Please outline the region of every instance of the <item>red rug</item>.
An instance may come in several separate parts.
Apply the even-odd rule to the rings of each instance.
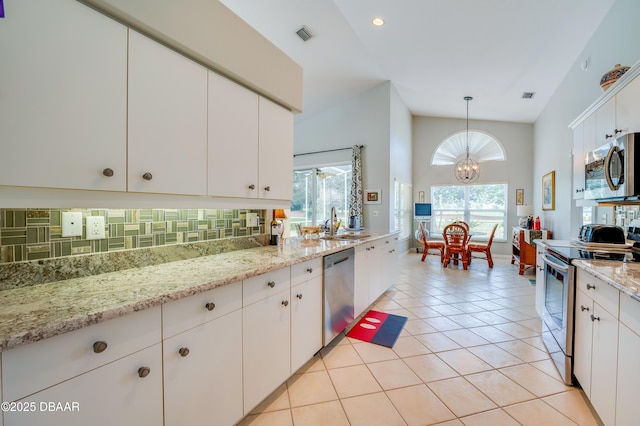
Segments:
[[[406,317],[370,310],[362,318],[349,332],[346,336],[364,341],[377,344],[391,348],[395,343],[407,320]]]

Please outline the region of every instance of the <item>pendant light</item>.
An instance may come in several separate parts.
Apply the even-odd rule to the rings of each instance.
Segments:
[[[458,181],[467,184],[474,182],[479,178],[479,163],[469,157],[469,102],[474,98],[467,96],[463,98],[467,103],[466,130],[466,158],[457,162],[455,168],[455,176]]]

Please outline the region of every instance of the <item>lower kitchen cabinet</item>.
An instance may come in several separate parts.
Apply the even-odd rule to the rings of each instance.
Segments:
[[[535,307],[536,311],[540,317],[542,317],[544,308],[545,294],[544,294],[546,285],[545,278],[544,262],[542,257],[545,251],[544,245],[538,244],[536,246],[536,272],[535,274],[536,278]]]
[[[243,361],[244,415],[248,414],[252,409],[286,380],[291,376],[291,355],[290,351],[291,321],[290,289],[288,286],[279,292],[243,308]]]
[[[155,426],[163,424],[162,363],[162,354],[161,343],[152,346],[34,394],[15,403],[34,410],[27,412],[19,412],[5,411],[4,416],[4,426],[44,426],[129,425],[144,425]]]
[[[618,342],[618,323],[617,319],[594,302],[593,314],[595,318],[593,322],[593,335],[590,401],[606,426],[615,424],[617,360]]]
[[[620,324],[619,335],[618,361],[616,415],[616,425],[621,426],[634,426],[638,424],[638,383],[640,383],[640,364],[638,361],[638,354],[640,354],[640,336],[624,324]],[[631,303],[639,303],[634,301]],[[640,306],[635,309],[640,309]]]
[[[165,426],[182,425],[231,425],[243,418],[242,379],[242,313],[240,309],[203,324],[165,340],[163,346],[164,372],[164,402]]]
[[[576,377],[588,398],[590,398],[591,382],[591,370],[592,330],[592,322],[590,317],[592,313],[593,305],[593,301],[583,291],[577,291],[575,302],[575,317],[573,371],[574,376]]]
[[[293,374],[312,358],[315,353],[322,348],[323,316],[323,288],[322,259],[318,259],[291,266],[292,284],[290,297],[291,303],[291,374]],[[308,277],[298,284],[294,285],[295,271],[301,269],[307,273]]]
[[[365,310],[370,304],[369,290],[370,284],[369,278],[370,274],[371,263],[369,260],[370,257],[369,253],[371,249],[369,243],[355,247],[354,266],[354,314],[356,318],[365,311]]]

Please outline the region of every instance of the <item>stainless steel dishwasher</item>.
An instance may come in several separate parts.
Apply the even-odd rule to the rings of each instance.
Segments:
[[[323,320],[324,326],[323,345],[324,347],[349,325],[354,321],[354,260],[355,250],[351,248],[324,257],[324,283],[323,287],[324,311]]]

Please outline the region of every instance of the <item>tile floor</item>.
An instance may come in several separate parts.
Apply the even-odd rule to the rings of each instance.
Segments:
[[[531,273],[520,276],[507,257],[496,258],[493,270],[488,269],[486,261],[474,260],[467,272],[460,267],[441,268],[438,256],[428,256],[424,263],[420,261],[421,255],[411,252],[401,258],[399,281],[377,301],[372,308],[409,317],[404,329],[393,349],[340,336],[275,392],[239,424],[244,425],[332,425],[447,425],[596,425],[601,424],[587,404],[581,391],[563,384],[540,339],[540,322],[534,308],[535,286],[530,284]]]

